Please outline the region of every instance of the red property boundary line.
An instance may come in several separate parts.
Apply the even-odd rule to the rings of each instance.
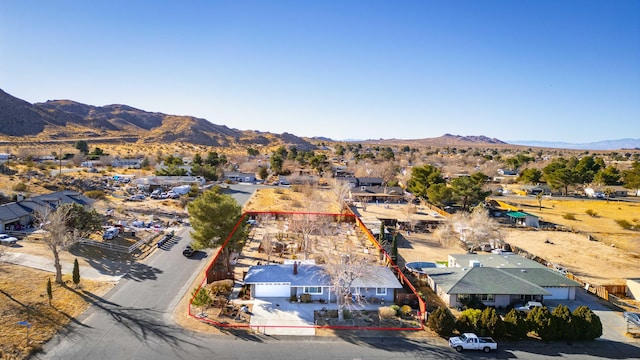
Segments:
[[[424,315],[426,312],[426,305],[423,299],[418,295],[417,290],[382,247],[377,240],[356,214],[349,210],[349,213],[332,213],[310,212],[275,212],[271,211],[259,212],[252,211],[243,213],[232,230],[205,269],[203,278],[189,301],[188,312],[188,316],[198,320],[218,327],[233,328],[250,328],[258,330],[262,328],[311,328],[341,330],[360,330],[383,331],[411,331],[424,330]],[[364,233],[368,236],[370,241],[383,253],[386,261],[395,272],[402,283],[407,285],[412,292],[416,295],[419,303],[418,317],[420,320],[420,327],[416,328],[380,327],[358,326],[348,326],[344,325],[340,326],[319,325],[305,326],[271,325],[252,326],[249,324],[231,324],[218,322],[210,319],[198,316],[192,312],[192,303],[196,293],[205,285],[207,279],[206,275],[216,262],[222,251],[247,216],[257,216],[259,215],[314,215],[353,218]]]

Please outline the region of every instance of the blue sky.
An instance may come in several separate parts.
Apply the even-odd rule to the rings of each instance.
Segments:
[[[506,140],[540,140],[578,143],[640,136],[640,1],[569,1],[376,1],[130,1],[64,1],[0,0],[0,89],[31,103],[66,98],[91,105],[125,104],[148,111],[197,116],[228,127],[310,136],[324,136],[336,139],[427,138],[447,134],[482,135]]]

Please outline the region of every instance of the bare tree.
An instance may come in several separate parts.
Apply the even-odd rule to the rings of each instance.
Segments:
[[[267,261],[270,262],[270,259],[271,255],[274,251],[274,243],[273,234],[269,233],[265,233],[260,243],[260,246],[262,250],[267,256]]]
[[[357,280],[370,281],[375,280],[375,265],[362,265],[367,263],[367,255],[358,251],[355,245],[350,239],[346,239],[341,246],[336,245],[332,251],[326,248],[323,254],[325,262],[325,270],[329,277],[332,288],[336,297],[336,303],[338,307],[338,321],[344,321],[344,310],[355,304],[361,304],[365,302],[365,299],[359,296],[354,296],[354,284]]]
[[[301,246],[304,253],[304,259],[307,260],[311,249],[311,236],[327,226],[329,226],[329,222],[332,220],[330,216],[322,215],[311,213],[303,213],[301,214],[295,214],[291,216],[290,223],[289,225],[291,230],[300,234],[302,238]]]
[[[340,212],[346,208],[346,204],[348,199],[350,187],[350,183],[347,181],[342,181],[335,178],[332,186],[332,190],[335,195],[340,206]]]
[[[466,251],[470,252],[482,243],[491,242],[503,242],[503,234],[501,233],[499,224],[493,219],[489,217],[487,210],[481,207],[476,207],[472,213],[459,212],[447,218],[436,230],[434,234],[440,241],[443,245],[447,246],[453,241],[457,242]]]
[[[52,252],[54,259],[54,266],[56,274],[55,282],[59,284],[63,284],[62,275],[62,267],[60,261],[60,253],[66,250],[77,241],[79,237],[78,230],[72,229],[67,225],[70,223],[73,207],[62,205],[54,209],[47,206],[43,206],[37,209],[34,213],[34,218],[44,232],[43,241]]]

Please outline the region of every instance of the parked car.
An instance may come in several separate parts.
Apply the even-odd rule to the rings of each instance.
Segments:
[[[513,255],[514,253],[510,251],[503,249],[494,249],[490,251],[492,254],[509,255]]]
[[[0,244],[7,246],[11,246],[16,244],[18,239],[14,237],[8,235],[8,234],[3,233],[1,234],[0,235]]]
[[[638,326],[640,326],[640,313],[630,312],[623,312],[623,316],[627,321],[628,322],[632,323]]]
[[[108,227],[103,234],[103,239],[106,240],[111,240],[118,236],[119,232],[120,234],[120,229],[117,227]]]
[[[541,302],[533,301],[529,301],[524,305],[516,308],[516,310],[527,312],[531,311],[533,308],[538,307],[543,307],[543,305]]]
[[[474,333],[465,333],[457,337],[450,337],[449,342],[450,346],[455,349],[459,352],[463,350],[482,350],[486,353],[488,353],[492,350],[497,350],[497,343],[490,337],[479,337]]]
[[[195,251],[190,245],[187,245],[183,251],[182,254],[186,257],[192,257],[194,255]]]
[[[176,199],[180,197],[181,196],[177,193],[173,191],[169,191],[166,193],[166,197],[170,199]]]
[[[143,194],[136,194],[127,198],[128,201],[142,201],[146,199],[146,196]]]

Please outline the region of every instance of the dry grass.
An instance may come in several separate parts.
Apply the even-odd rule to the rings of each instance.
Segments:
[[[334,193],[328,189],[316,188],[312,198],[304,191],[297,191],[296,186],[289,188],[268,188],[258,189],[250,200],[245,203],[243,211],[272,211],[289,212],[294,211],[311,212],[340,213],[340,206]]]
[[[536,199],[522,197],[524,198],[509,198],[509,202],[514,204],[519,208],[540,217],[544,221],[562,225],[573,231],[590,235],[595,239],[620,248],[626,251],[640,255],[640,232],[622,229],[615,221],[624,219],[634,224],[634,219],[640,219],[640,203],[617,201],[591,200],[567,200],[543,199],[541,210]],[[574,214],[575,220],[564,219],[564,214]],[[588,215],[587,211],[594,212],[596,216]]]
[[[53,295],[52,306],[49,306],[46,291],[46,283],[48,278],[54,279],[54,275],[47,272],[10,264],[1,264],[0,269],[0,326],[1,331],[0,342],[0,359],[18,359],[27,358],[31,352],[36,351],[63,327],[83,312],[89,306],[87,295],[101,296],[114,285],[111,283],[82,280],[80,289],[74,289],[70,277],[65,277],[65,286],[53,284]],[[17,324],[21,321],[27,321],[33,325],[29,331],[29,345],[26,341],[26,327]]]

